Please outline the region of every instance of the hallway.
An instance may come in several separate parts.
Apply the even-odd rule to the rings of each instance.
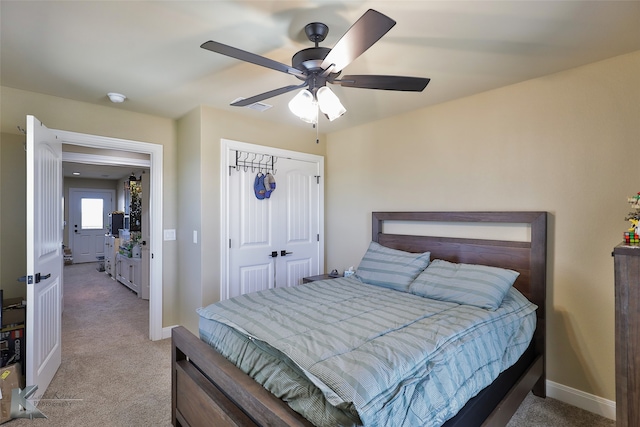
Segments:
[[[149,302],[139,298],[127,288],[104,273],[98,272],[96,263],[88,263],[64,266],[64,309],[62,319],[62,363],[44,396],[36,391],[34,396],[43,398],[37,406],[48,419],[24,419],[11,421],[12,426],[142,426],[169,426],[171,405],[170,350],[170,339],[153,342],[148,339]]]

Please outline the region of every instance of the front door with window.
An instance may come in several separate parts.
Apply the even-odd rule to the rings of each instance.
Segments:
[[[69,192],[70,221],[69,225],[70,243],[72,250],[74,263],[96,262],[97,257],[104,256],[104,238],[108,223],[108,214],[113,211],[114,190],[82,189],[71,188]]]

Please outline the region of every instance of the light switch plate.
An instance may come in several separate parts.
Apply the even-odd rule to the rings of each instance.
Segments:
[[[176,240],[176,230],[174,229],[165,229],[164,232],[164,239],[165,241]]]

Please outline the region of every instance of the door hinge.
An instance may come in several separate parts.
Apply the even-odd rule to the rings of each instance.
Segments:
[[[319,234],[317,234],[317,240],[319,243],[320,239]]]

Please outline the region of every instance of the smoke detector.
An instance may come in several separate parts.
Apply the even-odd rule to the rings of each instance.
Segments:
[[[127,97],[125,95],[118,93],[111,92],[107,94],[107,95],[111,101],[111,102],[116,103],[120,103],[124,102]]]

